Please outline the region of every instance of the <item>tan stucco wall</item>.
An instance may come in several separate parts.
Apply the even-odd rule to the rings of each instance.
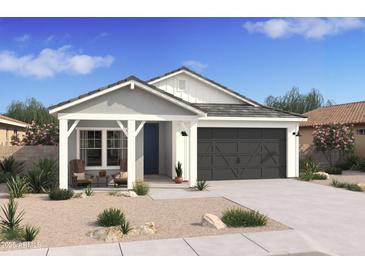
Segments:
[[[17,130],[19,137],[22,137],[24,134],[24,128],[14,126],[0,123],[0,145],[4,146],[5,145],[10,145],[11,137],[14,133],[15,130]]]
[[[358,125],[354,126],[355,147],[355,154],[360,157],[365,158],[365,135],[358,135],[356,131],[361,128],[365,128],[365,124],[360,124],[362,125]],[[300,131],[300,143],[301,151],[303,151],[302,147],[303,148],[307,148],[312,145],[313,138],[312,135],[313,129],[312,127],[308,127],[302,128],[301,126]]]

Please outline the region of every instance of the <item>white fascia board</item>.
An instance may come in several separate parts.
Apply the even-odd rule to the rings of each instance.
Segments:
[[[258,105],[253,102],[252,102],[241,97],[226,89],[211,82],[188,71],[184,70],[181,70],[174,73],[162,77],[149,82],[149,84],[154,84],[164,80],[175,76],[180,74],[184,73],[192,77],[193,78],[198,80],[221,91],[237,99],[249,104],[257,107]]]
[[[135,85],[152,93],[155,95],[164,99],[175,104],[188,110],[202,116],[206,116],[206,113],[195,108],[183,102],[163,93],[159,92],[154,89],[147,86],[141,83],[137,82],[135,82]]]
[[[10,121],[5,119],[0,118],[0,123],[11,125],[20,127],[25,128],[29,126],[28,124],[19,123],[14,121]]]
[[[100,96],[115,90],[122,88],[131,84],[131,81],[127,81],[118,85],[108,88],[90,95],[84,97],[63,105],[50,110],[49,113],[51,114],[56,113],[73,106],[77,105],[81,103]]]
[[[128,120],[143,121],[194,121],[198,120],[198,116],[194,115],[155,115],[133,114],[113,114],[83,113],[58,113],[58,120],[103,120],[124,121]]]
[[[307,118],[300,118],[302,117],[294,118],[283,118],[263,117],[216,117],[208,116],[210,117],[205,117],[199,118],[199,120],[204,121],[263,121],[286,122],[302,122],[307,121]]]

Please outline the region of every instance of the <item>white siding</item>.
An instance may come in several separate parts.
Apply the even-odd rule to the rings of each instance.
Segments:
[[[238,104],[242,103],[242,101],[216,88],[202,82],[186,74],[181,73],[181,74],[165,79],[155,83],[154,85],[159,88],[182,99],[191,103],[217,103]],[[186,80],[186,87],[185,91],[179,90],[178,85],[179,80]]]

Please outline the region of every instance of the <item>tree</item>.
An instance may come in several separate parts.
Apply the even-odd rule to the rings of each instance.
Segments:
[[[301,93],[298,88],[294,87],[283,96],[274,97],[270,96],[265,99],[265,103],[267,106],[292,112],[299,113],[304,113],[323,106],[326,105],[332,105],[332,101],[328,101],[324,105],[324,98],[322,94],[317,90],[313,89],[306,94]]]
[[[24,102],[20,101],[14,101],[9,105],[5,114],[6,116],[22,121],[30,124],[34,121],[37,125],[54,124],[58,124],[58,120],[56,118],[49,114],[48,110],[43,104],[32,97],[25,100]]]
[[[353,152],[354,148],[354,136],[352,126],[340,124],[335,125],[330,125],[316,126],[313,132],[313,142],[315,147],[317,151],[321,151],[329,162],[330,166],[334,166],[334,154],[337,153],[342,157],[347,153]]]
[[[26,129],[25,136],[21,140],[18,134],[14,134],[11,138],[11,144],[20,146],[23,145],[54,145],[58,144],[59,140],[59,132],[58,125],[54,124],[49,124],[39,125],[34,122]]]

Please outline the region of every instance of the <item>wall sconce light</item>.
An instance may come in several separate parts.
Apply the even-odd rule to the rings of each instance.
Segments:
[[[298,137],[302,136],[301,135],[299,131],[297,132],[294,131],[293,134],[294,136]]]
[[[185,137],[189,135],[185,132],[187,131],[181,131],[181,135]]]

